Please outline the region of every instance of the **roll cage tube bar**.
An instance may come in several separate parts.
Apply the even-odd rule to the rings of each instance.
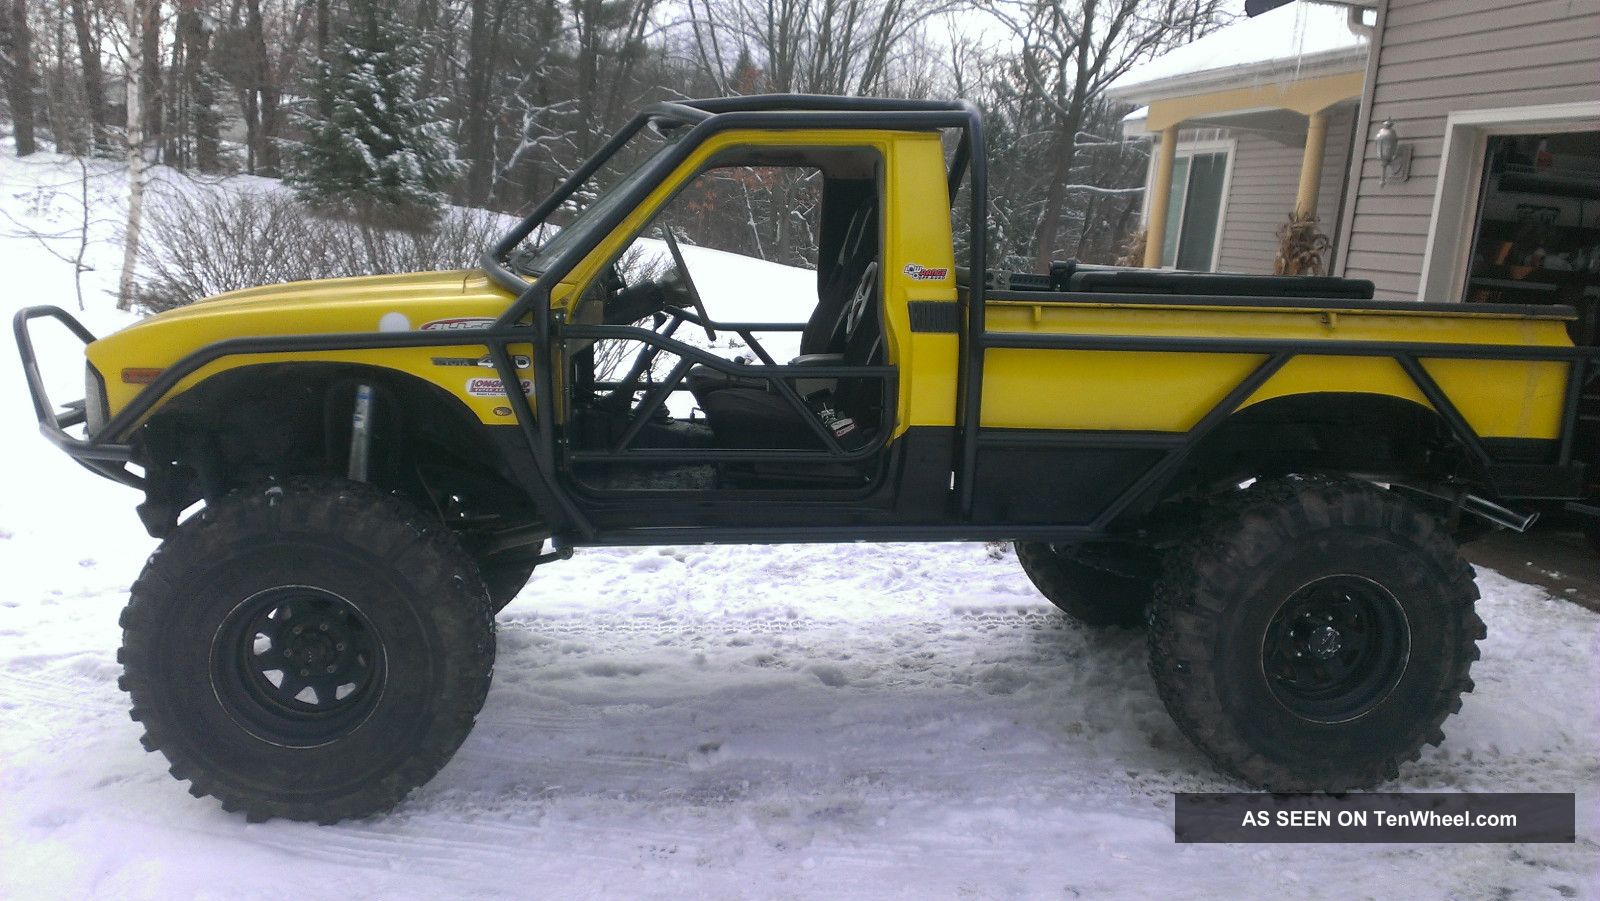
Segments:
[[[550,309],[550,287],[567,274],[705,140],[716,133],[740,128],[957,130],[962,133],[947,173],[947,189],[953,204],[963,178],[970,174],[970,270],[986,272],[987,227],[986,208],[987,184],[982,117],[971,101],[924,101],[801,95],[756,95],[652,104],[639,113],[480,258],[480,265],[496,283],[519,296],[487,331],[505,334],[531,313],[534,366],[541,367],[534,380],[534,406],[522,392],[508,392],[508,400],[531,447],[545,485],[584,538],[594,538],[593,529],[555,478],[555,440],[551,416],[535,416],[534,409],[552,411],[554,313]],[[567,246],[531,284],[507,267],[509,255],[643,128],[665,123],[690,129],[670,150],[643,164],[649,168],[608,213]],[[962,362],[961,449],[956,478],[960,519],[970,519],[974,497],[985,326],[984,284],[980,276],[967,294],[967,317],[959,338],[958,357]],[[520,384],[506,340],[489,344],[497,372],[505,386]]]

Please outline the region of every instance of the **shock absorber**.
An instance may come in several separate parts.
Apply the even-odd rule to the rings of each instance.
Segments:
[[[361,384],[357,386],[351,421],[351,437],[348,467],[348,476],[351,481],[364,482],[368,481],[368,469],[371,435],[372,406],[373,392],[370,385]]]

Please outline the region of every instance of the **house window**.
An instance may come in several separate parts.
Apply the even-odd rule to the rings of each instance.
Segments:
[[[1167,221],[1162,247],[1162,267],[1186,270],[1211,271],[1214,266],[1228,174],[1229,153],[1225,151],[1180,150],[1174,162]]]

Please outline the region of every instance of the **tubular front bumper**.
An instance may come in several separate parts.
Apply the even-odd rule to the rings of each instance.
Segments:
[[[86,400],[81,399],[58,406],[51,402],[40,373],[30,331],[33,320],[45,318],[55,319],[86,345],[96,340],[95,336],[74,317],[56,306],[36,306],[20,310],[13,318],[13,327],[27,384],[41,433],[75,460],[95,473],[132,487],[144,488],[144,478],[129,468],[134,458],[134,448],[130,445],[95,441],[92,436],[79,437],[68,431],[87,422]]]

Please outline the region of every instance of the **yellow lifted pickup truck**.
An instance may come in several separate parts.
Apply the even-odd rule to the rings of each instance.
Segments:
[[[1375,302],[1368,282],[1139,271],[1059,264],[1043,275],[989,271],[983,122],[971,104],[774,95],[659,104],[643,111],[484,256],[477,270],[276,285],[233,293],[158,315],[100,340],[56,307],[25,309],[14,323],[42,432],[88,468],[143,491],[142,524],[162,540],[124,609],[123,682],[150,749],[164,752],[175,776],[248,816],[332,820],[385,810],[440,769],[466,736],[488,690],[496,613],[540,566],[585,545],[1007,539],[1040,592],[1082,623],[1146,626],[1154,684],[1180,727],[1222,771],[1266,789],[1344,791],[1393,779],[1459,706],[1484,629],[1457,542],[1486,527],[1525,528],[1542,509],[1596,512],[1595,349],[1572,345],[1568,309]],[[750,185],[786,199],[787,250],[808,249],[801,318],[772,322],[750,314],[796,292],[793,272],[683,243],[678,234],[751,236]],[[55,318],[87,343],[86,396],[60,408],[45,395],[29,329]]]

